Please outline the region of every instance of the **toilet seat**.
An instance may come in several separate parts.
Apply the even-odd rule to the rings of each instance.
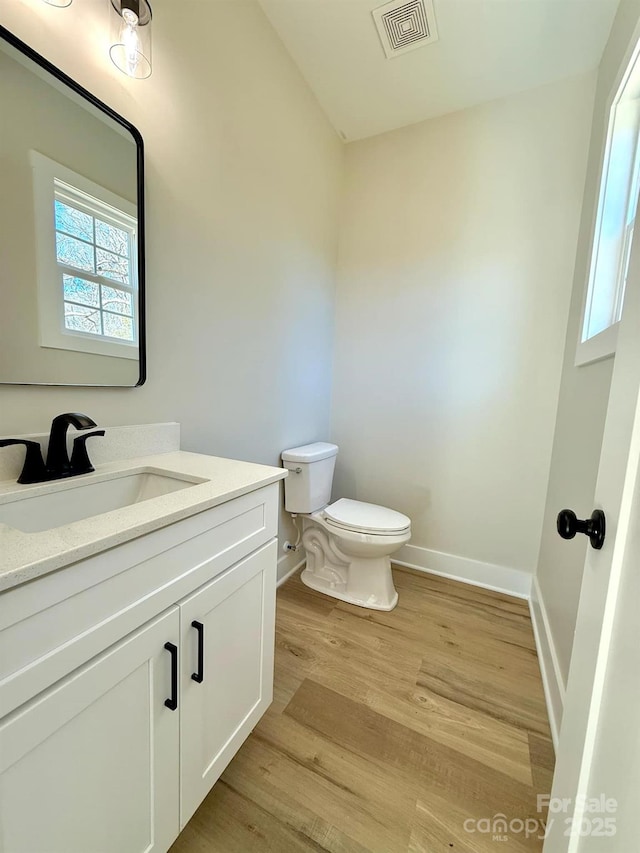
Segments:
[[[396,535],[409,529],[411,523],[409,518],[403,514],[391,509],[377,505],[350,499],[342,498],[325,508],[323,514],[326,521],[331,525],[342,529],[356,532],[383,535]]]

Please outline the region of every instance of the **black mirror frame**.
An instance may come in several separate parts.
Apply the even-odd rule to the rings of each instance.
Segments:
[[[137,207],[138,229],[138,332],[139,354],[139,379],[135,386],[118,386],[63,383],[40,383],[34,382],[8,383],[0,381],[1,385],[16,385],[60,387],[129,388],[143,386],[147,377],[146,350],[145,260],[145,216],[144,193],[144,142],[141,134],[135,126],[42,56],[0,24],[0,37],[91,104],[129,132],[135,141],[137,154]]]

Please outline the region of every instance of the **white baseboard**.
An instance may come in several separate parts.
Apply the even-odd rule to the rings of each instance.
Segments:
[[[560,726],[562,718],[565,694],[565,687],[546,611],[537,578],[534,578],[529,602],[532,622],[551,730],[554,747],[557,752]]]
[[[520,570],[488,563],[412,545],[405,545],[392,556],[392,562],[407,567],[521,598],[530,599],[532,574]]]
[[[278,559],[277,570],[277,588],[282,585],[305,564],[305,559],[300,559],[300,552],[293,552],[283,555]]]

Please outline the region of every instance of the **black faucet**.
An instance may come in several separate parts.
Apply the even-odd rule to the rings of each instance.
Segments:
[[[97,426],[92,419],[82,413],[65,413],[55,417],[52,422],[50,432],[46,466],[43,460],[40,443],[30,440],[12,438],[0,440],[0,447],[21,444],[26,447],[26,454],[23,468],[17,483],[26,484],[39,483],[92,472],[95,470],[88,457],[86,442],[89,437],[106,434],[104,430],[98,430],[77,437],[74,441],[71,461],[68,456],[66,439],[68,427],[73,426],[81,431]]]
[[[78,431],[98,426],[92,419],[82,413],[65,413],[57,416],[53,419],[51,426],[46,463],[49,479],[56,479],[73,475],[68,454],[66,437],[69,426],[74,426]]]

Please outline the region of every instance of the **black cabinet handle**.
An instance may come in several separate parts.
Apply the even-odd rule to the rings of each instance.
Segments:
[[[171,697],[165,700],[164,705],[171,710],[174,711],[178,708],[178,649],[175,644],[168,642],[163,646],[171,655]]]
[[[571,539],[575,537],[577,533],[582,533],[588,536],[592,547],[599,551],[603,546],[606,531],[605,516],[603,511],[598,509],[594,510],[590,518],[583,520],[579,520],[574,512],[569,509],[564,509],[557,515],[557,529],[560,536],[565,539]]]
[[[194,672],[191,676],[192,680],[198,683],[202,683],[204,678],[204,627],[203,623],[196,621],[192,621],[191,625],[198,633],[198,665],[197,672]]]

